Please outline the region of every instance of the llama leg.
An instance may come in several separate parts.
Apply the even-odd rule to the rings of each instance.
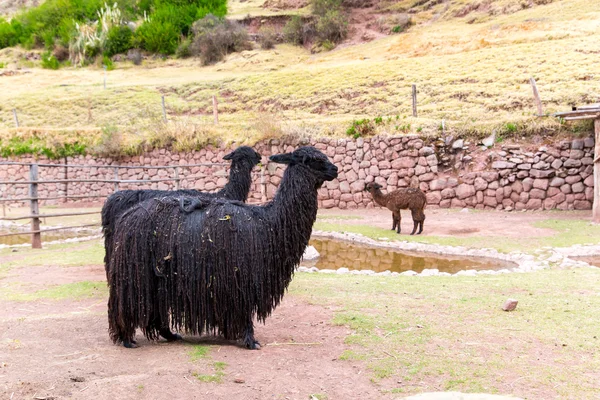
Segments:
[[[109,334],[113,343],[122,343],[125,348],[135,348],[139,347],[134,339],[135,335],[135,326],[131,325],[124,325],[122,316],[118,312],[119,308],[115,288],[111,284],[108,306],[108,316]]]
[[[254,336],[254,332],[253,323],[251,319],[247,324],[247,325],[244,331],[244,337],[243,339],[245,347],[249,349],[257,350],[261,348],[261,346],[259,342],[255,340]]]
[[[411,213],[413,221],[413,229],[410,235],[414,235],[419,225],[419,215],[418,210],[412,209],[411,208]]]
[[[173,341],[184,340],[179,334],[171,332],[168,322],[161,319],[159,315],[155,313],[151,321],[152,321],[150,325],[147,329],[147,331],[153,330],[158,332],[158,334],[169,342]]]
[[[396,214],[397,226],[397,234],[400,234],[401,232],[401,215],[399,210]]]
[[[397,217],[395,213],[392,213],[393,225],[392,230],[396,230],[397,224]]]
[[[421,234],[423,230],[424,221],[420,221],[419,224],[419,229],[417,233],[417,234]]]

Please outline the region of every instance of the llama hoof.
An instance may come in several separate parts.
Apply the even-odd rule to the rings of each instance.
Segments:
[[[183,337],[177,333],[173,333],[171,337],[167,338],[166,338],[168,342],[179,341],[183,341]]]
[[[132,340],[133,341],[123,341],[123,346],[126,348],[132,349],[133,348],[138,348],[139,346],[136,341]]]
[[[261,348],[261,346],[259,342],[253,339],[249,339],[251,340],[245,340],[245,344],[244,342],[246,348],[252,350],[260,350]]]

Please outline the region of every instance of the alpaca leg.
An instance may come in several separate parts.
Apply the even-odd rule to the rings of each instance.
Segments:
[[[249,349],[257,350],[261,348],[261,346],[259,342],[255,340],[254,335],[254,330],[252,321],[248,322],[248,323],[244,332],[244,339],[243,339],[245,347]]]

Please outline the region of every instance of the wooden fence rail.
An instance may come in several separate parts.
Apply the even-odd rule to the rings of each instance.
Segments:
[[[180,176],[180,168],[203,167],[201,166],[214,167],[228,166],[228,163],[210,163],[188,164],[173,166],[101,166],[58,164],[47,164],[12,162],[0,162],[0,166],[5,165],[29,166],[29,180],[22,181],[16,180],[0,181],[1,185],[7,186],[18,185],[29,185],[29,193],[28,197],[6,198],[0,198],[0,203],[19,202],[29,201],[30,207],[30,215],[11,217],[2,216],[0,220],[13,221],[31,219],[31,229],[27,231],[2,233],[0,237],[29,234],[31,235],[32,248],[42,248],[41,233],[60,230],[82,228],[99,225],[98,223],[64,227],[57,227],[44,229],[40,229],[40,219],[59,217],[76,216],[98,214],[98,211],[45,214],[40,214],[38,201],[45,200],[99,198],[109,197],[105,195],[71,195],[39,197],[38,192],[39,185],[48,184],[97,183],[114,183],[114,191],[119,191],[119,184],[134,184],[164,182],[174,182],[176,190],[180,189],[181,181],[209,177],[206,175]],[[114,179],[61,179],[39,180],[39,167],[50,168],[64,168],[66,173],[66,168],[82,168],[113,169]],[[132,180],[128,179],[119,179],[119,169],[170,169],[174,170],[174,176],[169,178]],[[265,191],[264,166],[261,171],[261,192]]]

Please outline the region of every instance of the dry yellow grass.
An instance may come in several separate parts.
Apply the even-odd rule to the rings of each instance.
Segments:
[[[22,125],[55,128],[148,125],[147,114],[160,113],[160,97],[165,94],[169,118],[185,118],[188,123],[210,125],[212,120],[211,98],[215,94],[219,101],[221,126],[210,128],[216,136],[225,135],[224,140],[253,141],[265,135],[258,123],[262,115],[270,114],[282,121],[282,132],[292,131],[316,135],[343,135],[352,119],[391,115],[394,121],[379,130],[392,134],[410,125],[409,131],[436,133],[443,118],[449,131],[482,135],[513,123],[525,132],[558,131],[562,128],[554,118],[536,118],[529,77],[536,78],[546,113],[569,109],[570,105],[600,101],[600,74],[596,65],[600,50],[600,8],[588,0],[564,0],[517,11],[516,2],[505,0],[492,3],[499,14],[476,10],[459,19],[455,14],[473,1],[458,0],[415,13],[415,21],[422,21],[406,33],[359,45],[346,45],[328,53],[313,55],[301,48],[281,44],[274,50],[256,50],[228,56],[226,62],[203,68],[197,60],[145,61],[143,68],[118,62],[117,69],[108,73],[108,89],[102,89],[103,72],[95,67],[49,71],[33,68],[26,74],[1,77],[0,108],[0,130],[13,127],[12,109],[17,108]],[[418,84],[419,118],[411,118],[410,88],[412,83]],[[0,51],[0,61],[8,62],[8,69],[21,62],[15,49]],[[400,10],[414,2],[403,0],[381,6]]]

